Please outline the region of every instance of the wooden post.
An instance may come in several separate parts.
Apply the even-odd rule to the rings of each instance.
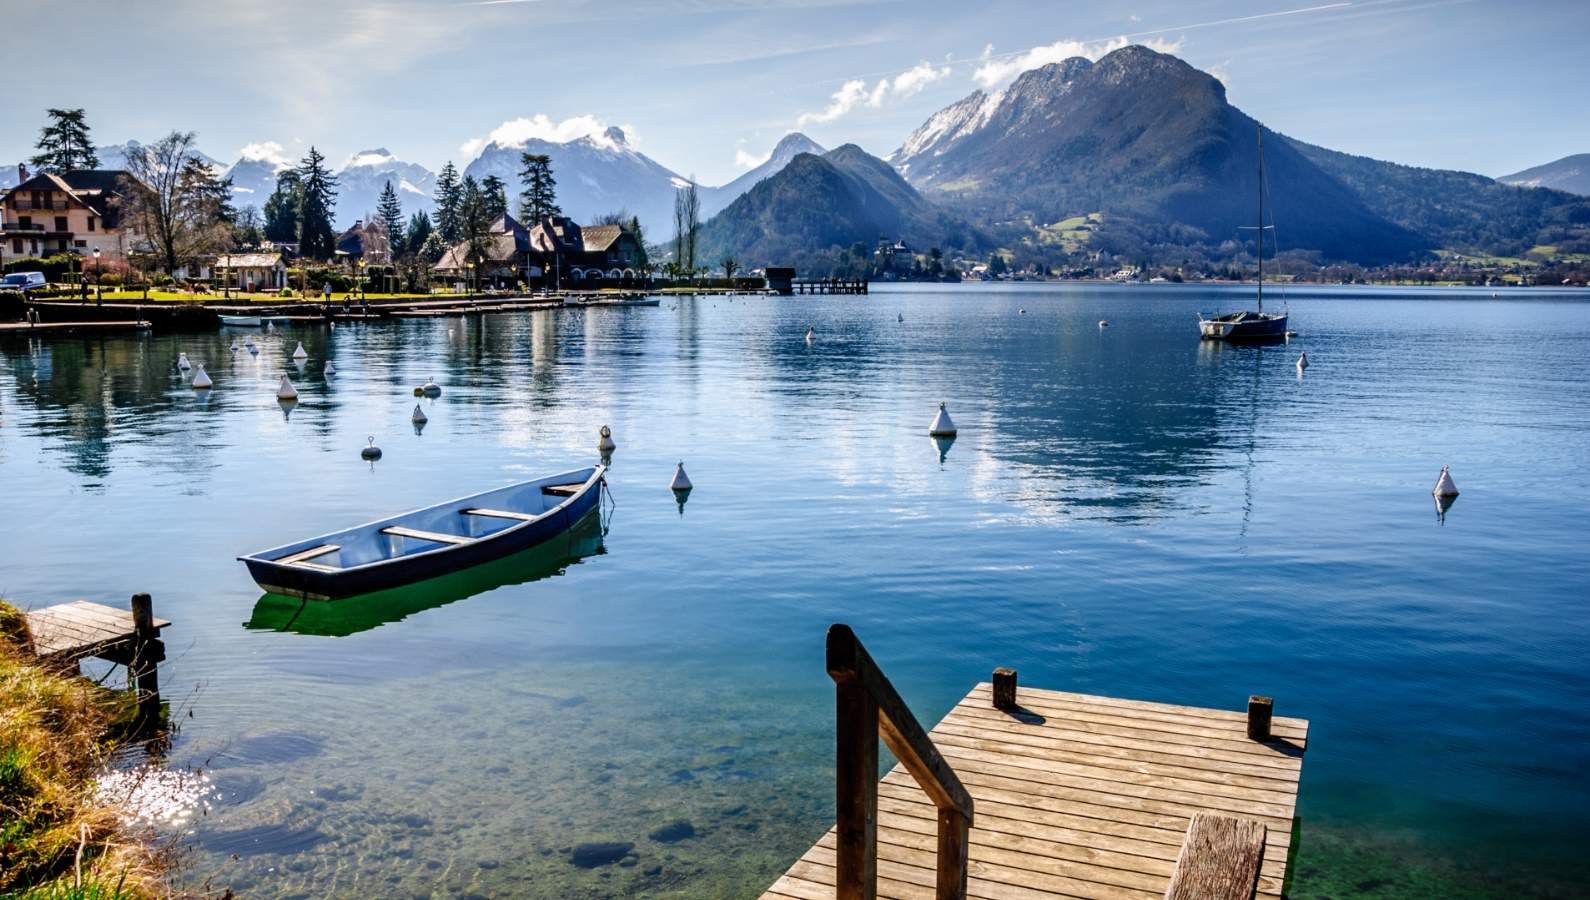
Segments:
[[[1249,697],[1248,708],[1247,733],[1251,740],[1266,741],[1271,738],[1271,726],[1273,711],[1273,698],[1254,695]]]
[[[873,900],[876,896],[876,836],[879,732],[878,705],[864,685],[856,681],[836,683],[836,795],[837,823],[836,900]]]
[[[1001,667],[994,669],[992,675],[993,697],[993,706],[999,709],[1009,711],[1016,708],[1017,670]]]
[[[968,866],[969,820],[954,807],[943,807],[938,810],[938,821],[935,900],[965,900]]]
[[[145,593],[132,595],[131,604],[134,621],[135,644],[129,671],[136,685],[141,717],[147,721],[152,721],[158,717],[159,705],[158,663],[163,654],[154,623],[151,595]]]

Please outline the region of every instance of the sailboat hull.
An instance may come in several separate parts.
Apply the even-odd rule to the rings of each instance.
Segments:
[[[1256,341],[1284,339],[1287,333],[1288,316],[1284,313],[1278,315],[1245,311],[1211,318],[1200,318],[1201,337],[1208,340],[1243,341]]]

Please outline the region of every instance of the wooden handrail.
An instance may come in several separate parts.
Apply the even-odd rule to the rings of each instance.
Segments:
[[[960,900],[966,896],[968,834],[973,818],[973,800],[896,691],[847,624],[834,624],[827,633],[827,671],[836,683],[837,899],[842,900],[874,900],[876,893],[878,742],[879,735],[938,808],[936,895],[937,900]]]

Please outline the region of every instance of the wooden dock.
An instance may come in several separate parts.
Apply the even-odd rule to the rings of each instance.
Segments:
[[[853,733],[847,739],[845,687],[840,675],[839,823],[762,895],[775,900],[877,897],[919,898],[967,896],[1000,900],[1051,898],[1280,898],[1284,889],[1308,722],[1271,716],[1267,698],[1252,698],[1251,714],[1016,687],[1014,671],[998,670],[1000,706],[993,683],[978,684],[915,748],[897,749],[909,727],[892,727],[886,718],[910,712],[879,700],[875,705],[878,728],[902,762],[868,791],[845,756],[858,751]],[[964,789],[965,826],[957,826],[956,788]],[[871,819],[855,811],[870,802],[875,806]],[[830,674],[835,673],[833,631],[830,632]],[[876,848],[870,861],[862,851],[869,839]],[[849,845],[849,863],[840,860],[840,846]]]
[[[97,332],[134,331],[151,329],[151,323],[144,321],[62,321],[33,323],[23,322],[12,322],[0,323],[0,333],[13,334],[39,333],[44,334],[55,334],[93,331]]]
[[[25,613],[34,654],[43,660],[74,667],[81,659],[96,657],[125,666],[138,691],[143,714],[151,722],[159,716],[158,663],[165,659],[165,649],[159,635],[171,622],[153,617],[151,597],[147,594],[133,595],[130,611],[82,600],[30,611]]]

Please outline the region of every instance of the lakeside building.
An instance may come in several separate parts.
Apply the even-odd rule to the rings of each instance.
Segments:
[[[146,240],[120,215],[126,190],[137,182],[124,170],[77,170],[59,174],[45,173],[28,176],[25,167],[19,167],[19,184],[0,197],[0,250],[13,259],[26,256],[42,257],[64,253],[92,256],[97,249],[103,261],[126,262],[130,254],[145,248]]]
[[[633,234],[619,225],[580,226],[567,217],[547,216],[528,229],[507,213],[492,222],[483,241],[462,241],[447,250],[433,269],[437,275],[467,281],[471,276],[470,262],[475,262],[473,277],[481,284],[510,285],[521,282],[528,285],[591,286],[629,282],[644,276],[645,252]]]

